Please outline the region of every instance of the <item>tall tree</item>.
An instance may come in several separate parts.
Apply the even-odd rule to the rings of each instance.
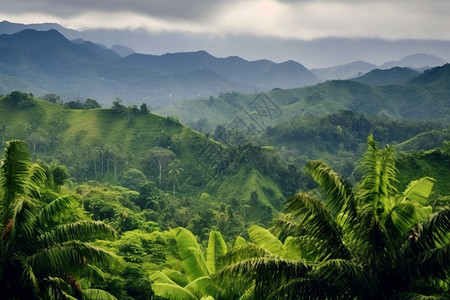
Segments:
[[[9,299],[29,299],[54,298],[59,299],[70,295],[77,298],[83,298],[83,292],[76,282],[76,278],[80,278],[96,270],[93,266],[98,265],[108,264],[114,260],[113,255],[88,243],[90,239],[116,236],[114,230],[104,223],[91,221],[71,221],[71,215],[75,204],[71,197],[65,196],[44,201],[41,196],[44,190],[45,174],[42,168],[30,161],[26,143],[15,140],[7,143],[4,155],[0,165],[0,230],[1,234],[0,245],[0,289],[4,298]],[[95,293],[92,289],[86,293]],[[104,293],[98,292],[99,297]]]
[[[177,156],[171,150],[159,147],[155,147],[157,148],[152,148],[149,152],[144,162],[145,165],[147,165],[147,169],[151,168],[152,164],[152,163],[156,163],[157,166],[159,171],[158,182],[159,182],[159,186],[161,189],[162,179],[163,169],[166,167],[169,161],[174,159]]]
[[[171,175],[173,183],[173,197],[175,197],[176,185],[177,183],[178,185],[178,178],[183,170],[183,168],[181,168],[181,164],[180,164],[179,160],[176,159],[169,163],[169,174]]]

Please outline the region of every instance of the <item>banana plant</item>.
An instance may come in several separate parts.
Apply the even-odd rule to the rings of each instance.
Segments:
[[[209,237],[208,246],[205,253],[201,248],[193,234],[188,230],[184,228],[175,228],[173,232],[184,269],[184,273],[170,269],[165,269],[161,271],[155,271],[150,274],[150,278],[153,282],[152,287],[155,295],[171,299],[189,300],[194,299],[213,299],[219,296],[223,291],[220,287],[214,284],[211,277],[221,266],[220,262],[220,258],[224,256],[228,250],[220,232],[216,231],[211,231]]]

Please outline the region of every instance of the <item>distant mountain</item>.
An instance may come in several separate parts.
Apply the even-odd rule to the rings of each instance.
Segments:
[[[311,72],[322,81],[338,79],[342,79],[342,80],[356,77],[366,73],[376,68],[377,66],[373,64],[363,61],[356,61],[351,63],[332,67],[315,69],[311,69]]]
[[[410,81],[414,78],[418,77],[420,73],[416,71],[409,68],[393,67],[393,68],[386,70],[375,69],[359,77],[351,79],[349,80],[355,81],[361,83],[372,85],[384,85],[405,84]]]
[[[82,39],[82,34],[78,31],[66,28],[56,23],[50,23],[28,24],[13,23],[6,21],[2,21],[0,24],[0,34],[13,34],[27,29],[31,29],[39,31],[48,31],[53,29],[56,30],[65,36],[68,40]]]
[[[110,49],[118,54],[123,57],[130,55],[136,52],[133,49],[126,46],[115,44]]]
[[[375,69],[389,69],[397,67],[414,69],[416,71],[421,72],[432,67],[441,66],[447,63],[445,60],[430,54],[415,54],[404,57],[398,61],[387,62],[379,66],[363,61],[357,61],[347,64],[324,68],[315,69],[311,69],[311,72],[322,81],[339,79],[337,80],[352,79],[361,76]],[[379,84],[389,84],[388,79],[386,80]],[[400,83],[400,82],[393,81],[392,84]],[[366,79],[362,79],[362,82]],[[395,75],[394,80],[396,80]]]
[[[279,64],[266,60],[260,60],[251,62],[238,57],[217,58],[204,51],[168,54],[160,56],[153,55],[135,54],[130,55],[121,60],[122,65],[149,69],[157,71],[166,72],[184,73],[202,70],[209,70],[216,73],[233,82],[238,82],[265,90],[277,87],[284,88],[289,88],[315,84],[318,83],[318,79],[307,69],[299,63],[293,61],[289,61]]]
[[[405,67],[414,68],[433,67],[442,66],[448,62],[434,55],[427,54],[421,53],[423,54],[416,54],[407,56],[403,58],[398,61],[387,62],[380,66],[380,69],[388,69],[394,67]]]
[[[119,54],[112,50],[110,50],[105,46],[103,44],[90,42],[91,41],[86,41],[82,39],[78,39],[70,41],[75,44],[79,44],[84,46],[88,48],[94,52],[100,55],[105,58],[113,60],[120,59],[121,57]]]
[[[79,39],[72,43],[55,29],[45,32],[28,29],[14,34],[4,34],[0,36],[0,74],[20,78],[30,86],[60,95],[64,98],[75,99],[92,97],[103,103],[111,103],[114,98],[119,97],[129,104],[138,104],[145,102],[156,107],[178,100],[211,96],[230,91],[250,92],[256,89],[266,91],[276,87],[297,87],[318,83],[317,78],[308,70],[298,63],[290,61],[279,64],[266,60],[251,62],[237,57],[217,58],[204,51],[170,54],[160,56],[135,54],[122,58],[118,54],[102,45]],[[0,93],[8,93],[12,90],[0,90]]]

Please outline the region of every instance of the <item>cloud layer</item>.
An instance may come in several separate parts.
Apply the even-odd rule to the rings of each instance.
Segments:
[[[309,39],[329,37],[378,37],[390,39],[418,38],[423,39],[450,39],[450,1],[444,0],[320,0],[139,0],[82,0],[74,1],[52,0],[0,0],[1,4],[0,18],[14,22],[29,23],[56,22],[75,29],[111,28],[116,29],[134,29],[143,28],[152,32],[185,32],[210,34],[215,36],[226,35],[246,35],[265,36],[294,39]]]

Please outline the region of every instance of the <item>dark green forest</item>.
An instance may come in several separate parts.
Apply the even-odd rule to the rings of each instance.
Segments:
[[[450,139],[448,105],[447,67],[430,71],[407,84],[378,87],[347,81],[333,81],[301,89],[287,90],[275,89],[266,94],[227,93],[207,100],[193,100],[191,109],[167,107],[167,116],[156,114],[146,104],[126,106],[120,98],[113,99],[109,108],[104,108],[94,99],[64,102],[56,94],[47,94],[39,99],[30,94],[16,91],[0,98],[0,133],[4,150],[0,167],[0,292],[5,299],[389,299],[445,299],[449,298],[450,248]],[[192,122],[184,125],[186,113]]]

